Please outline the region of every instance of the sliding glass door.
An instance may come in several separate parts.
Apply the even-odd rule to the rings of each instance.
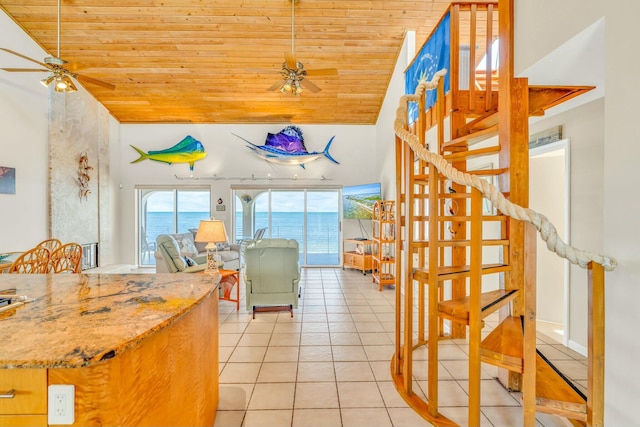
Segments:
[[[155,265],[154,253],[156,249],[155,241],[158,235],[162,234],[185,233],[192,229],[197,229],[201,220],[210,218],[210,188],[138,188],[138,242],[138,263],[142,266],[151,266]]]
[[[238,239],[245,238],[260,228],[267,228],[265,237],[294,239],[298,241],[300,249],[300,264],[308,266],[340,266],[340,253],[339,190],[335,189],[320,190],[316,189],[242,189],[236,190],[236,224],[234,228]]]

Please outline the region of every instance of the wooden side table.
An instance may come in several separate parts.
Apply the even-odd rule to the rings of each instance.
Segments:
[[[240,300],[240,272],[235,270],[229,270],[219,269],[219,273],[221,276],[220,286],[223,291],[223,296],[220,297],[221,300],[231,301],[232,302],[236,302],[236,309],[239,310]],[[231,276],[235,277],[236,282],[235,286],[236,290],[236,299],[231,298],[230,292],[228,296],[224,289],[224,279]]]

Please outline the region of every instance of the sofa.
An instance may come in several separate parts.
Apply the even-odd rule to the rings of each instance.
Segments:
[[[186,256],[192,259],[197,259],[206,256],[206,243],[195,242],[195,236],[197,228],[185,233],[168,234],[158,236],[159,239],[162,236],[171,236],[177,242],[181,256]],[[225,243],[216,243],[218,257],[224,264],[223,268],[227,270],[239,270],[240,266],[240,245]],[[156,261],[156,273],[166,273],[170,272],[161,252],[157,249],[154,254]]]

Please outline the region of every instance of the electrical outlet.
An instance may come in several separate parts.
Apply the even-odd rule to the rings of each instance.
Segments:
[[[48,424],[67,425],[73,424],[75,420],[74,408],[75,386],[73,385],[48,385]]]

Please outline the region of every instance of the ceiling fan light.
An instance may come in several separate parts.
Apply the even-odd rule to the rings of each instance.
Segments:
[[[51,75],[44,79],[43,79],[40,81],[43,86],[47,87],[54,81],[55,77],[54,75]]]
[[[62,75],[55,78],[56,83],[54,88],[56,92],[63,92],[68,93],[77,91],[77,88],[72,81],[67,75]]]

